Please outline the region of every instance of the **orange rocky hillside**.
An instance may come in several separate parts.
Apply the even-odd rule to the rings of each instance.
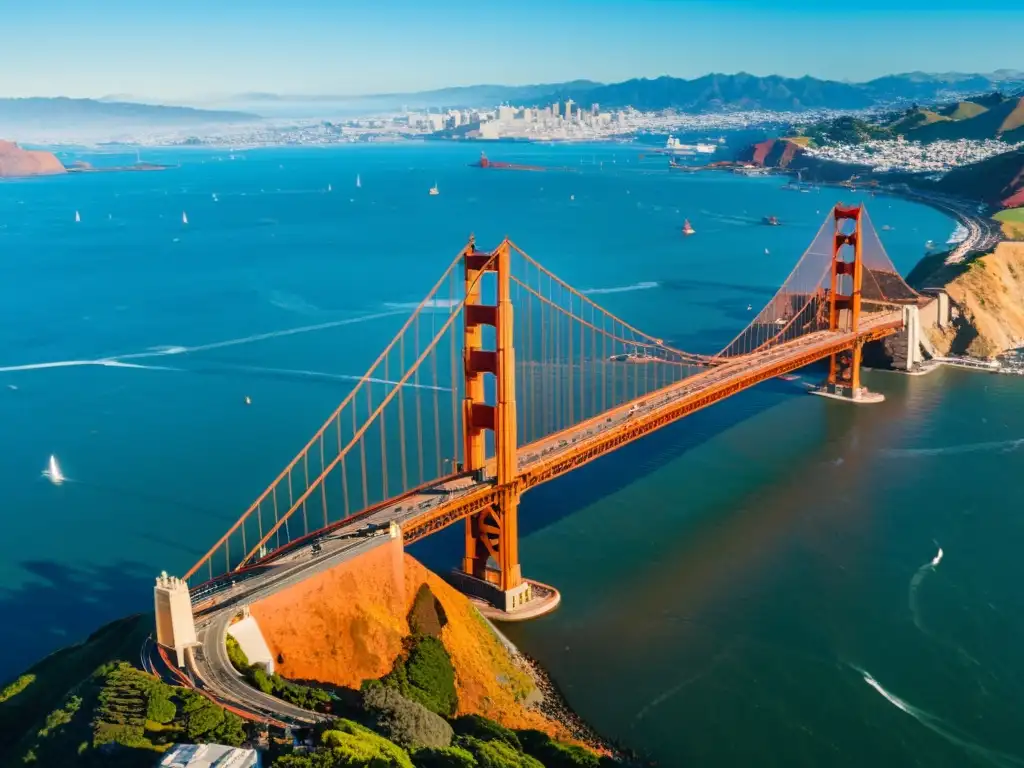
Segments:
[[[401,651],[403,639],[411,633],[407,617],[419,587],[425,583],[441,605],[448,621],[439,634],[455,669],[459,714],[479,713],[512,728],[534,728],[563,739],[570,737],[565,727],[530,707],[528,702],[539,698],[533,679],[515,660],[468,599],[403,551],[398,539],[250,606],[273,655],[278,659],[274,670],[295,681],[315,681],[358,689],[364,680],[387,675]]]

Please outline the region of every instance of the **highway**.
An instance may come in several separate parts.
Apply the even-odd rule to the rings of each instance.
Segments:
[[[466,475],[450,477],[341,522],[319,534],[321,553],[314,554],[310,545],[312,535],[235,574],[234,578],[197,586],[192,595],[199,647],[187,653],[188,669],[196,686],[222,702],[259,719],[275,719],[286,723],[307,724],[326,718],[264,694],[250,686],[232,666],[226,651],[226,628],[247,606],[385,543],[391,522],[398,523],[407,544],[485,508],[496,500],[496,486],[491,479],[479,482]],[[855,334],[820,331],[751,356],[740,357],[701,372],[632,403],[626,403],[592,419],[519,449],[519,477],[520,491],[543,483],[693,412],[765,380],[789,372],[853,344]],[[902,326],[901,312],[862,316],[860,335],[878,339]],[[494,471],[491,462],[482,474],[489,479]]]

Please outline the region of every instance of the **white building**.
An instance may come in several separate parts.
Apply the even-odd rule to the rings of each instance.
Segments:
[[[215,744],[180,744],[170,747],[158,764],[158,768],[258,768],[261,764],[259,753],[252,749],[244,749]]]

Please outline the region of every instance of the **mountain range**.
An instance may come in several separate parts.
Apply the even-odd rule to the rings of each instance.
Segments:
[[[606,108],[623,108],[629,106],[646,111],[670,109],[689,112],[748,109],[795,111],[811,109],[861,109],[881,105],[950,98],[957,94],[1024,88],[1024,72],[1006,69],[987,74],[947,73],[934,74],[915,72],[892,75],[861,83],[842,82],[811,77],[789,78],[776,75],[760,76],[747,73],[727,74],[712,73],[692,80],[666,76],[650,79],[643,78],[608,84],[579,80],[563,83],[514,86],[480,85],[411,93],[378,94],[362,96],[302,96],[261,93],[240,94],[218,104],[243,104],[259,111],[269,106],[275,108],[298,103],[384,109],[463,108],[487,106],[502,103],[530,106],[571,99],[584,107],[596,102]]]
[[[169,106],[87,99],[55,98],[0,98],[0,135],[47,129],[73,128],[77,130],[113,126],[137,126],[184,127],[215,123],[229,123],[250,122],[259,118],[255,115],[239,111],[205,110],[182,106]]]

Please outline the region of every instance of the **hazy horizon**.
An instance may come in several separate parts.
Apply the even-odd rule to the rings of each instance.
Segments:
[[[340,4],[324,0],[297,0],[287,8],[269,0],[211,5],[195,0],[139,6],[126,0],[107,0],[101,13],[73,0],[38,0],[4,10],[5,44],[0,53],[0,96],[94,98],[119,95],[171,104],[214,103],[246,93],[359,97],[485,84],[501,85],[555,83],[581,79],[609,82],[664,75],[692,79],[712,72],[768,74],[856,82],[907,71],[989,73],[999,69],[1024,68],[1024,61],[1012,60],[1024,27],[1024,9],[988,0],[929,0],[863,1],[855,7],[812,8],[796,0],[726,0],[716,3],[691,0],[565,0],[559,3],[525,0],[516,4],[482,4],[459,0],[438,0],[428,5],[402,0],[381,4],[361,0]]]

